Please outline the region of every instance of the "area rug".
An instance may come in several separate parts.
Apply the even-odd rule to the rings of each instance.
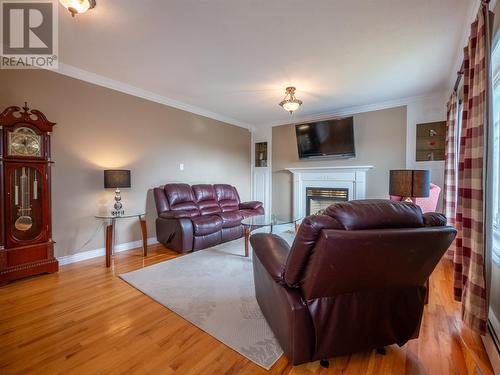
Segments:
[[[283,352],[262,314],[255,297],[252,263],[251,257],[245,259],[243,238],[157,264],[132,272],[120,275],[121,278],[159,303],[175,312],[226,345],[267,370],[276,362]],[[283,232],[282,236],[290,243],[293,239],[293,235]]]

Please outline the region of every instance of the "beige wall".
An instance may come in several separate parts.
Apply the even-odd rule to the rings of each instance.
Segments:
[[[49,120],[57,123],[52,136],[52,157],[55,162],[52,181],[53,211],[53,236],[56,243],[56,257],[105,246],[101,229],[87,245],[83,246],[95,233],[99,225],[93,216],[98,210],[112,205],[114,191],[103,189],[103,169],[112,168],[132,169],[132,189],[123,189],[122,194],[125,207],[132,209],[147,209],[149,237],[155,237],[154,222],[156,214],[150,189],[166,182],[209,183],[223,182],[235,185],[238,189],[242,199],[250,199],[250,134],[248,130],[196,115],[47,71],[33,70],[13,71],[1,70],[0,110],[12,105],[22,105],[26,100],[30,107],[44,112]],[[122,219],[117,226],[117,244],[141,239],[137,222]],[[184,163],[185,171],[179,171],[179,163]]]
[[[406,148],[406,125],[407,121],[406,106],[354,115],[354,124],[356,157],[351,159],[312,161],[300,161],[298,157],[294,125],[284,125],[273,128],[272,137],[273,200],[273,212],[287,214],[291,212],[292,206],[292,175],[283,168],[293,167],[334,166],[357,165],[373,165],[374,169],[367,173],[367,198],[386,198],[388,194],[389,169],[405,168]]]

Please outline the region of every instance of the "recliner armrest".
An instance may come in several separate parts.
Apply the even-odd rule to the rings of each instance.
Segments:
[[[281,284],[284,284],[284,271],[287,257],[290,250],[290,247],[284,239],[276,235],[272,234],[259,233],[251,236],[250,241],[253,249],[253,253],[259,260],[267,271],[275,281]]]
[[[429,212],[424,214],[423,213],[423,217],[424,225],[428,227],[437,226],[446,226],[447,222],[446,216],[440,213],[433,212]]]
[[[241,202],[239,205],[239,209],[256,209],[263,206],[262,202],[256,201],[249,201],[247,202]]]

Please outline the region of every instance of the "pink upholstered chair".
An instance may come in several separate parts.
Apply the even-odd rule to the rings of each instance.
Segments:
[[[423,213],[431,212],[435,212],[437,209],[441,188],[436,185],[431,183],[430,186],[429,197],[423,198],[413,198],[414,203],[421,208]],[[399,196],[394,196],[390,195],[390,200],[396,201],[400,201],[404,198]]]

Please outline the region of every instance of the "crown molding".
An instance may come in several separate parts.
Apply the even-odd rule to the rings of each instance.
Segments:
[[[184,103],[174,99],[151,92],[123,82],[112,79],[60,62],[57,70],[51,70],[51,71],[83,81],[134,96],[171,107],[202,116],[226,123],[247,129],[251,131],[255,130],[254,126],[243,122],[199,107]]]
[[[348,107],[332,111],[323,112],[318,114],[303,116],[299,116],[295,117],[295,112],[294,117],[289,120],[272,122],[262,125],[262,127],[270,127],[293,124],[317,121],[328,120],[334,118],[342,117],[362,113],[386,109],[404,106],[418,101],[435,99],[440,100],[446,97],[444,92],[438,92],[430,94],[408,97],[387,101],[365,105]]]
[[[58,69],[51,71],[89,83],[104,87],[130,95],[178,109],[209,118],[226,123],[247,129],[251,132],[255,131],[257,127],[253,125],[216,113],[169,98],[137,87],[120,81],[115,80],[63,63],[59,63]],[[294,114],[293,118],[266,123],[258,126],[259,128],[266,127],[271,127],[296,123],[325,120],[337,117],[341,117],[355,114],[403,106],[416,101],[426,99],[433,97],[442,97],[443,93],[409,97],[365,105],[347,107],[342,109],[304,116],[297,116]]]

